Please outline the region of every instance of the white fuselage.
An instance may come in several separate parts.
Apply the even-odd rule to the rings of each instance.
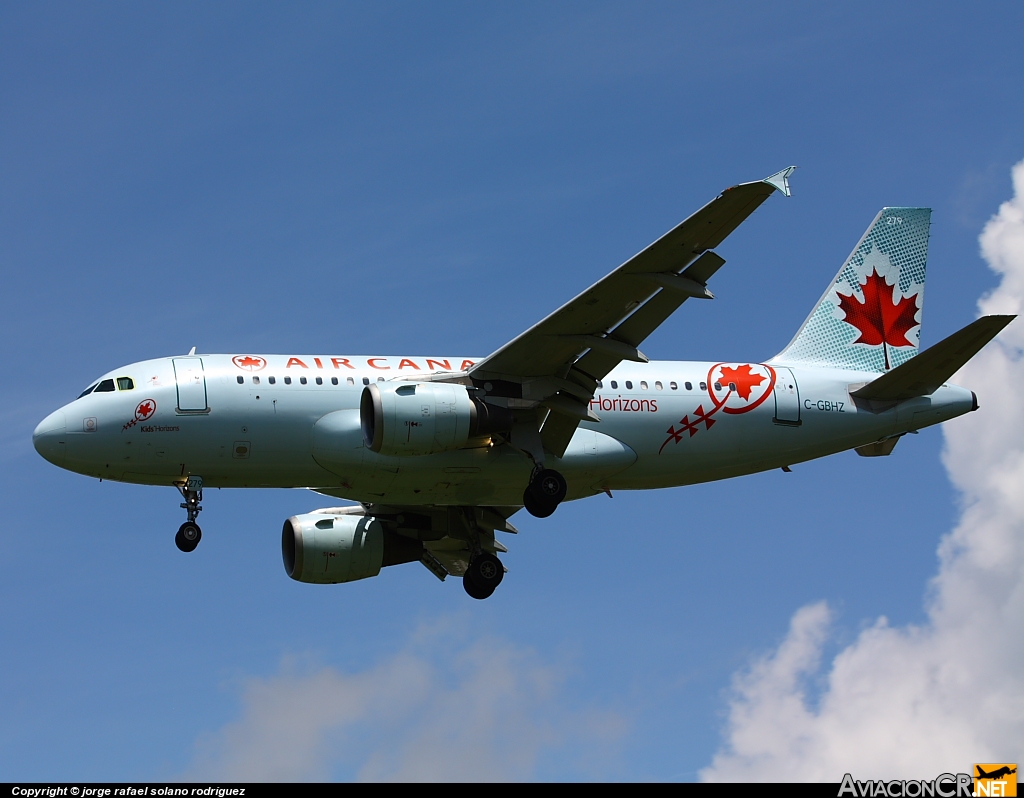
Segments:
[[[90,476],[143,484],[171,485],[198,474],[206,487],[309,487],[354,501],[409,505],[518,505],[534,464],[508,443],[477,439],[468,448],[420,456],[382,456],[365,448],[359,424],[360,397],[366,382],[394,381],[469,368],[471,358],[204,355],[142,361],[107,374],[106,379],[131,378],[132,388],[89,393],[50,415],[36,430],[36,446],[53,464]],[[970,390],[946,385],[932,394],[883,407],[854,402],[849,393],[878,374],[799,366],[664,361],[621,364],[602,381],[590,406],[601,422],[582,421],[562,459],[549,457],[548,465],[565,475],[571,500],[606,490],[670,487],[726,478],[784,466],[871,443],[958,416],[977,405]]]

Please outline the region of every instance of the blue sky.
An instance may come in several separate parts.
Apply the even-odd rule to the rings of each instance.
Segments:
[[[943,436],[936,428],[901,442],[890,459],[863,459],[851,454],[731,482],[576,502],[546,521],[517,516],[505,583],[490,601],[471,602],[455,581],[441,585],[419,565],[387,569],[377,579],[336,587],[301,586],[284,575],[278,547],[282,519],[326,503],[301,491],[208,491],[201,548],[184,557],[171,542],[183,514],[170,490],[94,482],[49,466],[30,447],[33,425],[103,372],[131,361],[186,352],[489,353],[633,254],[726,187],[797,163],[792,199],[773,198],[721,247],[714,303],[689,303],[643,346],[650,358],[760,360],[786,344],[877,210],[885,204],[934,207],[922,345],[930,345],[974,318],[978,298],[998,282],[978,252],[981,227],[1011,193],[1010,167],[1024,155],[1022,8],[1016,4],[847,4],[426,4],[170,5],[25,3],[0,7],[0,322],[5,340],[0,463],[7,502],[0,555],[0,773],[11,779],[144,779],[256,773],[267,749],[305,750],[268,773],[298,778],[466,777],[694,780],[723,744],[733,675],[784,639],[797,608],[824,599],[836,614],[827,658],[882,614],[895,624],[922,623],[939,539],[956,525],[960,500],[940,460]]]

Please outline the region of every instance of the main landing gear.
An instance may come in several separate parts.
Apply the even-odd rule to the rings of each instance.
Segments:
[[[174,540],[177,547],[183,552],[192,552],[198,545],[202,536],[201,528],[194,522],[201,511],[202,491],[202,477],[190,476],[185,484],[176,485],[185,500],[180,506],[187,510],[188,520],[180,526]]]
[[[475,599],[486,599],[491,595],[503,579],[504,573],[504,567],[500,561],[495,555],[488,552],[480,552],[470,562],[469,567],[463,577],[464,587],[468,595]]]
[[[567,492],[567,484],[563,476],[557,471],[550,469],[538,469],[534,474],[524,493],[523,503],[527,511],[532,515],[539,518],[544,518],[550,516],[565,497]]]

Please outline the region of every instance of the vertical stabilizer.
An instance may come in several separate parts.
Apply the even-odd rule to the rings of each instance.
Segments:
[[[918,352],[923,303],[931,208],[888,207],[880,211],[823,296],[791,342],[772,362],[809,364],[869,371],[887,371],[905,362]]]

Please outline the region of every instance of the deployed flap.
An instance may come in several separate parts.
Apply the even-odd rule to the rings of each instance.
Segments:
[[[641,343],[677,309],[692,294],[666,287],[611,331],[610,337],[634,347]],[[574,367],[577,371],[596,379],[602,379],[624,359],[612,356],[598,348],[593,348],[577,360]],[[702,255],[684,271],[679,279],[702,286],[726,262],[714,252],[708,251]]]
[[[973,357],[1013,319],[1015,315],[993,315],[980,318],[969,325],[852,393],[854,397],[861,399],[897,401],[931,394]]]

